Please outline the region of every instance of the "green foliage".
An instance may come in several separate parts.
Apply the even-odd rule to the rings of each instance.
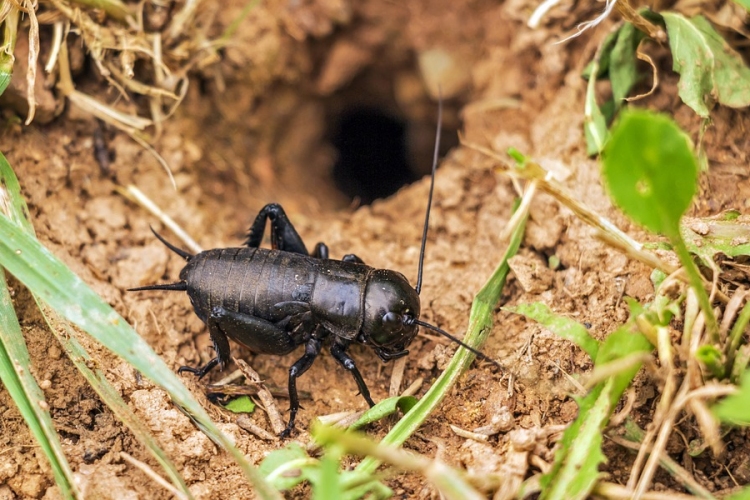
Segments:
[[[602,449],[602,433],[621,396],[630,384],[641,365],[637,363],[621,370],[595,386],[586,396],[578,400],[579,412],[577,419],[570,425],[564,434],[551,471],[543,477],[541,499],[587,499],[600,476],[598,469],[605,459]],[[552,313],[542,302],[502,308],[523,315],[538,322],[560,337],[574,342],[589,354],[597,367],[640,352],[650,352],[653,347],[641,333],[632,333],[626,325],[612,333],[601,344],[591,336],[583,326],[567,318]],[[632,301],[631,308],[635,314],[650,314],[649,310]]]
[[[637,71],[637,48],[645,35],[634,27],[631,23],[625,23],[617,32],[617,38],[611,53],[608,73],[612,89],[612,100],[616,111],[620,109],[624,101],[628,96],[632,88],[637,82],[640,76]]]
[[[596,359],[599,347],[599,342],[589,334],[587,329],[579,323],[563,316],[558,315],[552,312],[546,304],[539,302],[528,304],[523,304],[513,307],[503,307],[503,310],[520,314],[526,317],[534,320],[560,337],[573,342],[583,349],[592,359]]]
[[[717,340],[718,328],[701,276],[681,236],[680,219],[689,206],[697,188],[698,162],[693,154],[689,139],[669,117],[642,110],[633,110],[624,114],[616,125],[604,152],[602,173],[609,192],[616,203],[630,218],[652,231],[666,235],[685,269],[706,318],[706,324],[712,341]]]
[[[596,102],[596,78],[590,78],[587,87],[584,110],[584,129],[587,146],[587,154],[592,155],[599,153],[603,148],[609,137],[606,121],[601,109]],[[592,73],[598,73],[598,61],[594,61],[592,69]]]
[[[750,256],[750,244],[747,237],[750,232],[750,222],[747,217],[737,218],[738,212],[734,211],[728,211],[718,216],[702,218],[685,218],[681,227],[681,234],[690,252],[699,257],[704,265],[710,268],[713,264],[715,256],[722,254],[732,258],[740,256]]]
[[[549,473],[544,475],[541,482],[542,488],[540,499],[547,500],[573,500],[589,498],[591,492],[600,476],[598,469],[605,459],[602,449],[602,434],[617,403],[639,369],[640,363],[625,369],[595,386],[584,398],[578,400],[579,408],[578,418],[566,429],[560,442],[553,466]],[[641,333],[631,333],[626,327],[622,327],[607,337],[600,347],[595,363],[597,367],[609,362],[640,352],[651,352],[652,346]]]
[[[743,374],[738,391],[734,394],[722,400],[713,407],[714,414],[722,421],[736,425],[750,426],[750,405],[747,404],[750,402],[750,369]]]
[[[249,396],[245,395],[232,399],[222,407],[234,413],[253,413],[255,409],[256,405]]]
[[[341,449],[335,445],[328,447],[324,457],[320,460],[310,457],[304,449],[297,443],[293,442],[281,449],[269,453],[259,466],[259,470],[266,480],[279,490],[289,490],[306,481],[310,483],[313,489],[314,498],[326,498],[355,499],[370,494],[371,498],[382,499],[392,496],[392,491],[371,474],[367,474],[355,471],[341,471],[339,464],[342,457]]]
[[[350,426],[351,430],[359,429],[369,424],[382,419],[393,414],[398,410],[405,414],[411,410],[417,403],[417,398],[410,396],[405,396],[401,397],[392,397],[381,401],[373,407],[368,409],[355,423]]]
[[[710,109],[715,102],[734,108],[750,106],[750,70],[745,64],[739,53],[732,49],[703,16],[688,18],[680,14],[664,12],[662,16],[666,26],[673,57],[673,69],[680,74],[679,94],[683,101],[702,117],[708,118]]]
[[[637,47],[645,36],[630,23],[624,23],[622,27],[605,38],[599,51],[599,58],[592,61],[583,72],[583,77],[589,80],[585,99],[584,128],[587,144],[587,154],[593,155],[601,152],[609,136],[607,124],[619,110],[640,76],[637,70]],[[612,97],[600,106],[596,103],[596,82],[600,79],[609,79],[611,83]],[[597,78],[591,78],[592,73]]]
[[[63,451],[62,446],[55,430],[44,394],[34,378],[30,369],[31,364],[29,355],[5,280],[5,276],[0,268],[0,380],[17,406],[32,434],[39,444],[43,453],[50,463],[54,477],[64,498],[72,498],[81,495],[77,492],[72,471]]]
[[[750,0],[734,0],[735,2],[736,3],[744,8],[750,12]]]
[[[707,369],[714,377],[720,379],[725,376],[724,366],[722,364],[722,354],[714,345],[701,345],[696,351],[696,357]]]
[[[136,438],[152,455],[163,468],[176,487],[188,498],[192,498],[190,491],[174,465],[143,424],[121,397],[119,392],[108,380],[103,372],[77,339],[77,333],[69,323],[63,320],[45,303],[38,296],[33,296],[52,333],[78,370],[116,417],[131,430]],[[3,156],[0,153],[0,184],[5,188],[4,211],[10,220],[29,234],[34,236],[34,230],[28,216],[28,209],[20,191],[20,186],[14,172]],[[9,309],[0,315],[8,319],[16,316],[9,304]],[[20,363],[16,365],[22,368],[27,374],[31,373],[25,364]],[[46,445],[42,443],[42,449],[46,449]],[[28,423],[32,429],[34,424]]]
[[[624,114],[613,129],[612,138],[604,150],[602,172],[612,198],[628,216],[651,231],[664,234],[671,238],[679,237],[679,220],[689,206],[696,191],[698,167],[688,138],[672,120],[666,116],[644,111],[631,111]]]

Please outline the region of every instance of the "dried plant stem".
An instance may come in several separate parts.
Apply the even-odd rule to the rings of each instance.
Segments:
[[[699,498],[710,499],[714,499],[713,495],[705,488],[697,482],[689,472],[681,466],[666,453],[659,454],[659,461],[661,466],[674,477],[689,491]],[[626,439],[619,436],[608,436],[608,439],[628,449],[637,450],[644,448],[643,444]],[[646,452],[652,453],[650,446]],[[647,498],[648,493],[646,493],[643,498]]]
[[[641,15],[625,0],[618,0],[615,5],[615,8],[624,19],[634,25],[636,28],[645,33],[651,38],[661,43],[665,43],[667,40],[667,35],[663,28],[653,23]]]
[[[662,368],[667,371],[665,384],[653,419],[642,441],[643,447],[640,449],[632,468],[627,487],[631,490],[636,490],[633,498],[638,498],[645,490],[643,484],[643,477],[646,473],[641,474],[642,466],[646,469],[657,465],[651,460],[647,460],[648,450],[653,440],[669,413],[676,388],[676,383],[674,371],[673,351],[668,327],[660,326],[655,327],[657,352]],[[658,457],[662,450],[655,445],[651,457]],[[645,467],[643,461],[647,461]],[[640,486],[641,492],[637,491]],[[650,484],[650,477],[648,483]]]
[[[233,358],[238,367],[248,381],[258,385],[258,391],[257,395],[263,405],[269,420],[271,427],[275,434],[280,434],[286,427],[276,404],[275,399],[269,390],[264,385],[258,373],[253,370],[243,359]]]
[[[406,357],[403,357],[396,360],[393,366],[389,390],[389,397],[394,397],[398,395],[403,381],[404,372],[406,364]]]
[[[511,167],[506,160],[493,150],[475,143],[469,142],[461,138],[461,145],[481,153],[497,161],[500,170],[513,178],[520,178],[539,181],[538,188],[550,195],[572,211],[584,222],[600,231],[597,236],[610,245],[620,250],[627,255],[653,268],[658,269],[668,275],[674,273],[678,268],[663,261],[655,255],[643,250],[643,245],[632,238],[615,226],[612,222],[596,213],[585,204],[579,201],[571,192],[552,177],[550,173],[538,164],[532,161],[527,161],[522,168]],[[677,275],[682,281],[692,284],[692,280],[684,272]],[[725,303],[729,299],[722,292],[717,292],[715,297]],[[704,283],[704,288],[711,289],[710,284]]]
[[[170,216],[165,213],[149,198],[138,188],[132,184],[125,187],[117,186],[116,188],[117,192],[126,198],[138,204],[154,215],[180,239],[187,246],[189,250],[195,253],[200,253],[202,250],[201,246],[186,233]]]
[[[27,101],[29,108],[25,124],[29,125],[33,120],[36,108],[35,91],[36,73],[40,47],[39,36],[39,24],[36,15],[36,3],[29,0],[22,0],[21,4],[24,6],[20,9],[29,17],[28,65],[26,78],[27,84]]]
[[[592,493],[603,498],[614,500],[632,500],[631,491],[622,485],[601,481],[600,480],[595,487]],[[695,500],[695,496],[687,495],[675,492],[666,492],[647,492],[642,496],[642,500]]]
[[[679,413],[693,400],[723,397],[733,394],[737,391],[737,387],[730,385],[724,385],[713,383],[691,391],[689,389],[689,382],[686,378],[668,410],[667,414],[661,423],[661,428],[652,450],[652,454],[647,463],[632,496],[633,499],[645,498],[645,491],[652,481],[658,461],[659,455],[663,453]]]
[[[167,490],[178,499],[183,500],[187,500],[188,498],[184,493],[165,480],[146,464],[136,459],[127,453],[120,451],[120,457],[143,472],[156,483]]]

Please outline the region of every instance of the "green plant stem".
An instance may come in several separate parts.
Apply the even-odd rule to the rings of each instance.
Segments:
[[[487,282],[477,294],[473,302],[469,320],[468,332],[463,340],[467,345],[479,350],[492,330],[493,313],[499,299],[509,271],[508,259],[517,253],[525,229],[526,217],[524,217],[514,230],[507,249],[500,263]],[[475,356],[469,351],[460,347],[456,352],[450,364],[421,400],[399,421],[382,441],[384,445],[399,446],[415,432],[440,403],[464,371],[469,367]],[[373,473],[381,463],[377,458],[367,457],[356,469],[366,473]]]
[[[465,500],[480,500],[485,498],[469,484],[463,474],[441,462],[423,457],[394,447],[376,443],[365,437],[328,426],[319,425],[314,428],[312,432],[318,442],[325,445],[341,446],[346,452],[373,457],[393,465],[399,469],[421,473],[448,499]]]
[[[712,343],[718,344],[719,340],[717,322],[708,295],[705,290],[702,278],[696,265],[692,257],[683,240],[677,231],[676,235],[670,238],[674,249],[688,276],[691,285],[695,292],[705,317],[707,329]]]

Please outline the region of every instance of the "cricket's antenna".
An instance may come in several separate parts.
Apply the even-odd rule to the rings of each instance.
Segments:
[[[441,93],[439,89],[438,102],[438,121],[436,134],[432,168],[431,177],[431,181],[423,231],[418,267],[418,273],[417,282],[415,288],[417,294],[420,294],[422,283],[423,267],[425,252],[427,232],[428,232],[429,220],[434,188],[435,174],[437,166],[440,143],[440,139],[442,126],[442,121],[443,101]]]
[[[451,334],[431,324],[415,319],[413,323],[436,332],[468,350],[478,357],[493,364],[502,370],[506,369],[496,361],[474,348],[468,345]]]

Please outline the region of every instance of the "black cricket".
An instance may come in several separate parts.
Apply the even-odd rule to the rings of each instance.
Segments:
[[[285,355],[304,343],[306,353],[290,367],[288,383],[290,406],[289,423],[280,436],[288,437],[294,428],[296,416],[300,407],[295,380],[308,370],[320,352],[324,339],[331,338],[330,352],[338,363],[352,374],[363,397],[371,408],[375,404],[357,367],[346,351],[353,342],[370,346],[384,362],[408,355],[407,348],[421,326],[431,329],[465,347],[482,358],[486,357],[441,329],[419,320],[423,262],[438,152],[440,131],[438,127],[433,160],[432,177],[420,251],[417,285],[413,288],[402,274],[391,270],[371,268],[355,255],[349,254],[338,260],[329,259],[327,245],[318,242],[311,256],[280,204],[268,204],[260,211],[251,227],[244,247],[211,249],[194,255],[176,247],[152,230],[160,241],[188,262],[181,271],[179,282],[138,287],[129,290],[167,290],[186,291],[197,315],[208,327],[217,356],[200,368],[182,366],[177,373],[190,372],[201,378],[217,365],[223,368],[230,359],[229,338],[257,353]],[[267,221],[270,221],[272,249],[260,248]],[[442,102],[439,107],[438,124],[442,114]]]

